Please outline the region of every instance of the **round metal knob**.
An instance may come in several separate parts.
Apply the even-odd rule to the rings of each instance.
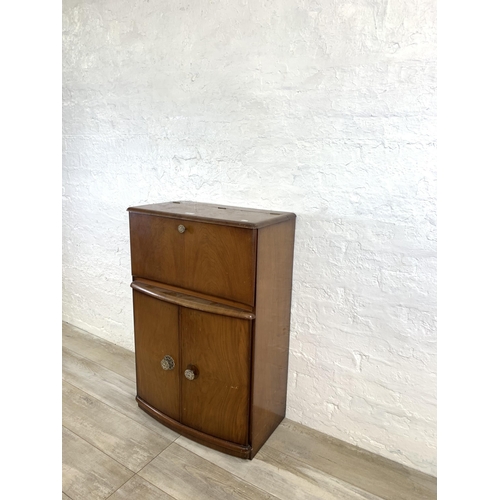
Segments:
[[[184,225],[179,225],[177,229],[178,229],[179,233],[184,233],[186,229]]]
[[[185,370],[184,374],[187,379],[192,381],[193,380],[197,378],[199,374],[197,367],[193,365],[188,365],[186,370]]]
[[[166,355],[161,361],[161,367],[165,370],[173,370],[175,366],[175,362],[173,358],[169,355]]]

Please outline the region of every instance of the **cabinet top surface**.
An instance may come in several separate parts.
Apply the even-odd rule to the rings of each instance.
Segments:
[[[296,217],[294,213],[229,206],[196,202],[188,201],[174,201],[170,202],[160,203],[131,207],[127,208],[129,212],[140,213],[179,219],[194,220],[199,220],[214,223],[253,228],[257,228],[285,221]]]

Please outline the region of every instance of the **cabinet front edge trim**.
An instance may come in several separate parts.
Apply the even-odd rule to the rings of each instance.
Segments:
[[[240,458],[249,459],[252,455],[252,448],[248,445],[241,445],[224,440],[204,433],[195,429],[186,426],[160,412],[137,396],[136,400],[140,408],[154,418],[174,431],[182,435],[216,450],[221,451]]]
[[[145,283],[133,281],[130,286],[135,290],[160,300],[180,306],[201,311],[247,320],[251,320],[255,319],[255,314],[242,310],[196,297],[186,295],[178,292],[174,292],[150,285]]]

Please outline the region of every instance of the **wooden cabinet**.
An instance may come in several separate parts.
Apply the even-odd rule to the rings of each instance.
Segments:
[[[244,458],[252,458],[285,416],[295,214],[189,202],[171,202],[129,208],[137,385],[137,402],[142,409],[164,424],[183,435],[220,451]]]

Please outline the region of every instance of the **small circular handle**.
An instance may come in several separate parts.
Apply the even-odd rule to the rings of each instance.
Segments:
[[[181,233],[181,234],[185,232],[186,230],[185,226],[181,224],[182,225],[179,225],[177,229],[178,229],[179,233]]]
[[[184,374],[187,379],[192,381],[193,380],[197,378],[199,374],[199,372],[196,366],[194,365],[188,365],[186,370],[185,370]]]
[[[169,355],[166,355],[161,361],[161,366],[163,370],[173,370],[175,366],[175,362],[173,358]]]

